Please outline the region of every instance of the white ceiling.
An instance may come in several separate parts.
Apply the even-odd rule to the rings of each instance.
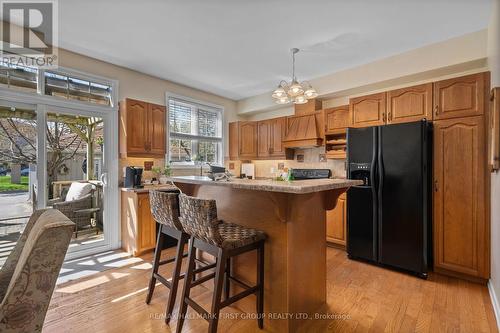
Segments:
[[[290,48],[297,47],[304,50],[297,55],[296,66],[299,80],[314,78],[426,45],[487,28],[490,9],[490,0],[265,0],[84,0],[59,0],[59,43],[62,48],[236,100],[271,91],[281,79],[290,79]]]

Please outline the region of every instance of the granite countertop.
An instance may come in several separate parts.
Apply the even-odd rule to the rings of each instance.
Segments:
[[[130,188],[120,187],[121,191],[129,192],[142,193],[149,192],[149,190],[166,190],[174,188],[175,187],[169,184],[161,185],[162,184],[158,185],[144,185],[144,187],[142,188]]]
[[[320,179],[285,181],[277,181],[268,179],[264,180],[256,179],[252,180],[246,179],[233,178],[229,181],[213,181],[209,178],[204,176],[181,176],[177,177],[172,177],[171,180],[178,183],[199,184],[219,186],[228,186],[233,188],[253,190],[274,192],[278,192],[299,194],[303,194],[349,187],[356,185],[360,185],[364,182],[360,180],[336,179]]]

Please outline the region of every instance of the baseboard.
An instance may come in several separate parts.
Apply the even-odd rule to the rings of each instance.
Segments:
[[[495,292],[492,284],[490,279],[490,281],[488,283],[488,288],[495,316],[496,320],[497,326],[500,332],[500,304]]]

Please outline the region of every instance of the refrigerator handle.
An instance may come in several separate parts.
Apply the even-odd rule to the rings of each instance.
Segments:
[[[377,156],[377,134],[376,129],[374,129],[373,134],[372,158],[372,159],[370,167],[370,183],[372,190],[373,198],[377,197],[376,196],[376,180],[375,176],[376,172]]]
[[[378,128],[378,138],[377,143],[378,147],[377,154],[377,161],[378,171],[377,169],[378,176],[377,199],[377,205],[378,209],[377,214],[377,228],[378,226],[377,235],[377,250],[378,250],[377,254],[378,260],[381,260],[382,254],[383,256],[381,245],[380,247],[383,228],[383,196],[384,174],[383,155],[382,128]]]
[[[373,238],[373,248],[372,253],[374,262],[378,260],[378,236],[377,238],[378,230],[378,211],[377,188],[378,188],[376,179],[377,165],[378,141],[378,134],[379,130],[377,127],[373,127],[373,138],[372,155],[372,159],[370,173],[370,179],[372,192],[373,208]]]

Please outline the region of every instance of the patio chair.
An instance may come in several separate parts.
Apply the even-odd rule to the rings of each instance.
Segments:
[[[54,209],[49,209],[34,212],[17,244],[9,256],[5,264],[0,270],[0,332],[6,333],[23,332],[41,332],[49,304],[71,237],[75,225],[62,213]]]
[[[95,213],[95,209],[92,207],[93,195],[95,188],[93,184],[81,182],[73,182],[70,187],[64,199],[62,198],[50,199],[48,204],[54,208],[60,211],[75,223],[75,238],[77,238],[79,230],[93,228],[92,219]]]

